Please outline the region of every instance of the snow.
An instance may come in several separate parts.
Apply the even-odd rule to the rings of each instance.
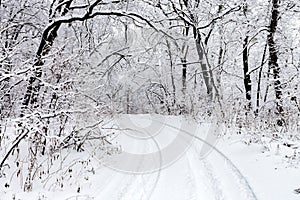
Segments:
[[[80,153],[70,151],[69,159],[63,164],[61,172],[55,174],[44,183],[34,183],[33,191],[27,193],[22,191],[17,184],[12,183],[8,188],[3,187],[7,180],[0,178],[1,190],[0,200],[17,199],[56,199],[61,200],[66,199],[70,200],[81,199],[137,200],[148,199],[154,200],[167,199],[178,200],[191,199],[219,200],[223,199],[238,200],[242,199],[277,200],[287,199],[292,200],[300,198],[293,190],[300,187],[300,170],[297,166],[296,160],[292,157],[296,150],[272,141],[268,145],[268,150],[261,144],[254,144],[248,145],[243,142],[243,135],[227,134],[221,137],[215,133],[221,134],[225,131],[223,127],[212,122],[195,123],[192,119],[175,116],[147,115],[120,115],[104,126],[110,127],[114,124],[115,137],[112,141],[117,148],[112,155],[104,158],[100,149],[92,148]],[[73,177],[63,181],[64,188],[55,187],[56,178],[66,174],[71,165]],[[85,164],[72,164],[76,160],[91,160]],[[203,143],[201,139],[215,146],[216,150]]]
[[[217,147],[219,148],[228,155],[230,155],[231,160],[237,165],[243,174],[249,181],[256,194],[259,199],[284,199],[295,200],[300,198],[300,195],[293,192],[294,189],[299,188],[300,172],[299,165],[290,165],[288,161],[284,158],[289,156],[292,150],[280,144],[272,144],[270,151],[267,151],[258,144],[245,145],[242,143],[233,141],[241,141],[241,138],[235,137],[235,139],[231,138],[224,141]]]

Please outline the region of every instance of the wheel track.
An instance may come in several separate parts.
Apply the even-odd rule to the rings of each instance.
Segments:
[[[195,174],[192,172],[194,172],[192,168],[191,169],[191,164],[188,157],[186,157],[187,171],[187,175],[186,180],[187,178],[187,184],[189,187],[189,198],[188,196],[187,200],[196,200],[197,198],[196,194],[195,193],[196,189],[197,191],[197,186],[195,178]]]
[[[218,179],[214,176],[214,174],[211,169],[211,165],[208,160],[203,159],[199,159],[198,153],[196,150],[195,146],[193,145],[187,156],[188,158],[188,162],[190,163],[191,169],[193,173],[196,180],[197,185],[196,189],[197,199],[200,199],[204,195],[203,193],[205,193],[208,199],[223,200],[223,191],[221,187],[220,188],[220,183]],[[198,162],[194,164],[193,165],[194,162]],[[202,193],[200,193],[201,190]]]
[[[155,172],[147,174],[132,174],[131,173],[130,178],[120,192],[118,196],[118,200],[123,200],[125,195],[125,199],[128,199],[132,200],[132,196],[130,195],[129,194],[129,198],[126,198],[127,194],[131,191],[129,187],[139,187],[139,189],[134,188],[135,191],[139,191],[141,186],[143,189],[143,191],[139,193],[140,197],[135,196],[134,198],[138,200],[142,200],[143,199],[148,200],[150,199],[153,192],[154,191],[160,176],[160,170],[158,170],[156,175],[155,177]],[[154,137],[150,137],[154,142],[159,151],[160,149],[159,145],[158,143]],[[139,168],[143,167],[142,166],[143,160],[141,160],[140,163]],[[137,184],[140,178],[142,184]],[[151,185],[151,180],[154,175],[153,182]],[[150,189],[148,191],[147,189],[150,185]],[[150,135],[146,130],[146,134]],[[143,147],[145,151],[146,150],[144,145]],[[149,177],[145,179],[145,177]],[[140,130],[135,130],[138,131]]]

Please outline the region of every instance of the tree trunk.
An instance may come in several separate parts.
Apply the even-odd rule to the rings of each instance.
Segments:
[[[172,107],[174,110],[176,103],[176,88],[174,74],[174,68],[172,59],[172,55],[171,46],[168,40],[166,41],[168,49],[168,54],[170,61],[170,76],[172,88]]]
[[[42,77],[42,65],[43,67],[44,63],[42,60],[42,56],[47,55],[51,48],[57,36],[58,31],[61,26],[62,22],[58,23],[54,23],[53,26],[46,28],[42,35],[41,41],[38,49],[36,55],[36,59],[33,65],[32,75],[29,79],[26,89],[22,104],[21,115],[19,116],[23,117],[27,109],[32,105],[36,104],[38,100],[39,92],[41,87],[40,80]],[[49,12],[50,20],[51,23],[52,19],[52,18],[56,16],[57,12],[61,12],[58,14],[61,16],[65,16],[67,13],[71,4],[72,0],[69,0],[65,5],[64,9],[60,6],[59,5],[53,13],[52,6],[53,6],[55,1],[54,0]],[[60,4],[64,1],[60,0],[59,2]]]
[[[259,71],[258,80],[257,86],[256,99],[256,106],[255,115],[258,115],[260,103],[260,99],[261,85],[261,81],[263,66],[265,62],[266,53],[267,47],[267,42],[265,45],[263,54],[261,64]]]
[[[251,78],[249,72],[248,52],[248,36],[246,36],[244,40],[243,49],[243,63],[244,79],[244,83],[246,99],[248,100],[247,110],[251,108]]]
[[[280,78],[280,68],[278,62],[278,52],[274,37],[275,33],[276,33],[278,24],[279,16],[279,0],[272,0],[272,7],[271,20],[270,24],[268,37],[269,55],[269,66],[271,70],[272,68],[274,80],[274,84],[276,103],[276,108],[277,114],[281,116],[281,117],[278,121],[277,125],[282,125],[283,121],[282,117],[284,109],[283,110],[282,99],[282,90]]]
[[[206,86],[207,92],[207,93],[212,100],[212,91],[211,78],[209,72],[209,70],[206,64],[204,57],[204,51],[203,47],[201,43],[201,37],[199,32],[195,41],[196,43],[196,47],[198,55],[201,68],[204,81]]]
[[[184,56],[181,60],[182,64],[182,92],[184,96],[186,95],[187,83],[186,84],[187,76],[187,62],[185,57]]]
[[[182,54],[183,54],[181,59],[182,65],[182,93],[183,97],[181,105],[181,109],[180,113],[182,114],[187,112],[188,108],[187,110],[186,102],[187,98],[186,92],[187,88],[187,60],[188,48],[189,48],[187,44],[184,44],[182,50]]]

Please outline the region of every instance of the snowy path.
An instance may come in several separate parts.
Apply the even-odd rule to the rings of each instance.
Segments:
[[[126,130],[126,134],[120,134],[117,140],[123,146],[123,150],[137,155],[136,159],[140,159],[138,166],[132,165],[132,174],[130,171],[130,167],[122,168],[121,164],[112,165],[113,170],[107,168],[102,172],[104,176],[108,174],[113,174],[108,184],[95,199],[120,199],[124,200],[161,199],[183,200],[204,199],[208,200],[245,199],[256,199],[249,190],[249,185],[246,185],[244,180],[240,180],[240,178],[224,158],[217,153],[213,152],[203,159],[200,152],[203,150],[203,142],[196,140],[189,140],[186,134],[181,131],[182,127],[190,132],[188,133],[195,134],[200,137],[206,138],[207,134],[213,134],[207,130],[210,127],[194,125],[187,126],[179,119],[173,122],[171,127],[155,119],[140,115],[139,118],[131,117],[129,124],[127,119],[118,118],[119,128]],[[143,168],[148,170],[152,168],[142,166],[150,163],[142,159],[144,154],[146,160],[152,152],[155,157],[158,144],[162,154],[162,159],[168,160],[167,155],[175,159],[167,162],[161,161],[161,169],[156,169],[153,163],[153,171],[149,173],[143,173]],[[164,150],[173,145],[169,142],[175,140],[179,134],[183,135],[177,146],[185,151],[179,153],[175,151],[175,154],[181,154],[178,156],[170,154],[171,150],[164,155]],[[158,133],[152,134],[150,138],[137,137],[132,137],[135,131],[139,133],[152,131],[153,128]],[[122,162],[127,159],[121,158]],[[149,122],[147,127],[147,119]],[[142,169],[141,171],[136,169]]]

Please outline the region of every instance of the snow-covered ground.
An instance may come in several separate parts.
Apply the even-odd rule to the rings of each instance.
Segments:
[[[106,124],[104,128],[110,128],[114,124],[113,129],[106,129],[115,132],[113,140],[115,146],[118,147],[111,156],[103,158],[99,149],[95,148],[85,152],[77,153],[73,152],[69,155],[70,163],[75,163],[74,160],[85,159],[89,160],[88,164],[69,164],[66,160],[61,168],[63,172],[58,172],[44,182],[34,184],[32,192],[26,193],[22,191],[17,183],[10,183],[10,187],[4,187],[7,179],[0,179],[1,189],[0,199],[22,199],[26,200],[37,199],[71,199],[138,200],[148,199],[155,200],[163,200],[167,199],[178,200],[191,199],[218,200],[224,199],[233,200],[251,199],[268,200],[292,200],[300,199],[300,194],[295,194],[294,189],[300,188],[300,172],[298,160],[293,158],[296,150],[267,140],[265,146],[261,144],[246,145],[243,141],[243,136],[235,134],[226,134],[222,137],[216,136],[227,131],[222,125],[211,122],[196,123],[191,120],[180,117],[153,115],[122,115],[115,118],[113,122]],[[63,174],[64,180],[59,181],[65,185],[57,188],[58,174]],[[67,173],[72,173],[72,177],[66,178]]]

